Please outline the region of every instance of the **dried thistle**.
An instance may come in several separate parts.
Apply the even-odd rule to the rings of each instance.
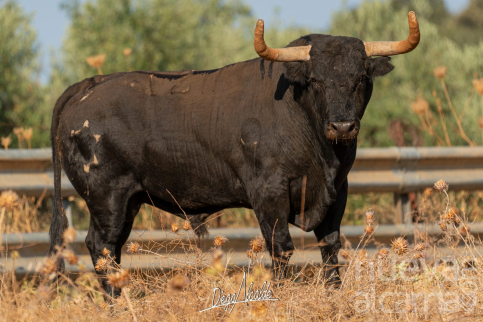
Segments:
[[[117,288],[122,288],[128,285],[129,283],[129,271],[125,270],[121,270],[121,271],[111,274],[107,275],[108,284],[109,284]]]
[[[180,274],[177,274],[172,278],[170,283],[171,289],[180,291],[181,290],[182,290],[189,285],[190,281],[188,277]]]
[[[18,142],[18,148],[21,148],[22,143],[23,139],[23,131],[24,131],[23,127],[17,127],[13,128],[13,133],[17,136]]]
[[[58,267],[57,262],[54,258],[49,257],[45,259],[43,264],[40,270],[40,273],[44,275],[49,275],[55,272],[56,272],[57,268]]]
[[[427,249],[427,247],[426,243],[420,243],[415,246],[415,251],[421,252]]]
[[[102,255],[106,257],[111,254],[111,251],[109,250],[105,247],[104,247],[101,253],[102,253]]]
[[[128,246],[127,252],[131,254],[138,254],[136,253],[140,252],[141,248],[140,244],[137,242],[131,242]]]
[[[76,237],[76,232],[74,228],[68,228],[64,231],[63,235],[63,239],[66,244],[70,244],[74,242]]]
[[[391,247],[394,253],[400,256],[405,254],[407,252],[409,245],[407,241],[404,238],[400,237],[395,239],[392,241]]]
[[[443,66],[438,66],[440,67],[437,67],[433,70],[434,74],[435,77],[441,80],[443,79],[447,71],[447,67]]]
[[[177,233],[179,229],[179,226],[177,224],[173,223],[171,226],[171,231],[175,233]]]
[[[481,79],[473,79],[473,85],[478,94],[483,96],[483,78],[479,78]]]
[[[105,60],[106,55],[104,54],[99,54],[101,55],[96,55],[85,58],[88,65],[97,69],[99,75],[103,75],[101,68]]]
[[[123,49],[123,55],[127,57],[131,55],[132,51],[132,49],[128,47],[127,47]]]
[[[419,252],[418,252],[414,254],[413,257],[415,259],[420,259],[425,257],[424,254],[425,253]]]
[[[188,231],[192,229],[191,224],[189,220],[186,220],[183,224],[182,226],[184,230]]]
[[[100,257],[97,261],[95,266],[95,270],[98,271],[100,271],[107,270],[107,269],[109,265],[109,261],[108,259],[104,257]]]
[[[248,258],[249,258],[253,260],[255,260],[257,257],[256,252],[255,254],[252,250],[248,250],[246,254]]]
[[[441,220],[440,223],[440,227],[442,231],[446,231],[447,229],[447,225],[445,220]]]
[[[371,225],[366,225],[364,228],[365,233],[368,234],[373,234],[374,232],[374,227]]]
[[[253,253],[257,253],[262,251],[264,247],[265,244],[263,239],[259,237],[256,238],[251,240],[250,243],[250,249]]]
[[[411,107],[414,112],[418,115],[424,115],[429,109],[429,104],[427,101],[420,97],[417,97],[416,100],[411,103]]]
[[[386,259],[389,253],[389,251],[387,249],[383,248],[384,249],[380,249],[377,253],[377,255],[376,253],[377,258],[382,260]]]
[[[214,242],[214,246],[219,247],[223,246],[228,240],[225,236],[219,235],[216,238],[215,236]]]
[[[16,193],[11,190],[6,190],[8,191],[3,191],[0,195],[0,208],[4,208],[9,212],[19,207],[20,203],[19,197]]]
[[[11,138],[9,134],[7,137],[2,137],[1,140],[1,145],[5,148],[3,149],[8,150],[8,148],[12,141],[11,142]]]
[[[433,192],[433,188],[426,188],[423,193],[424,197],[428,198],[429,197],[431,196]]]
[[[442,179],[441,179],[435,183],[433,188],[439,191],[445,191],[445,192],[449,189],[449,185]]]
[[[69,264],[72,265],[76,265],[78,262],[78,258],[71,249],[65,249],[61,252],[61,256],[65,259],[66,259]]]
[[[374,211],[370,210],[368,212],[367,210],[365,214],[366,224],[369,225],[373,225],[374,223],[375,216],[374,215]]]
[[[32,128],[26,128],[28,129],[24,129],[23,133],[22,131],[23,138],[27,140],[29,150],[30,148],[31,150],[31,139],[33,135],[33,131]]]
[[[465,225],[463,225],[460,229],[459,231],[462,236],[466,236],[470,233],[470,229],[469,226]]]
[[[340,253],[341,257],[342,257],[347,260],[348,258],[349,260],[350,256],[349,252],[345,250],[341,250]]]

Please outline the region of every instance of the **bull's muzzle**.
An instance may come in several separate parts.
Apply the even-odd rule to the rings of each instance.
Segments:
[[[340,121],[336,122],[329,122],[327,126],[326,137],[331,140],[348,140],[356,138],[359,132],[359,125],[357,121]]]

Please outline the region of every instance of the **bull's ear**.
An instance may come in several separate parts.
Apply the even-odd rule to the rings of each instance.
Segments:
[[[288,62],[284,63],[285,71],[285,76],[289,81],[294,82],[301,83],[305,83],[309,80],[310,76],[310,66],[311,62],[310,61],[292,62]],[[309,41],[307,36],[298,39],[290,43],[287,47],[307,46]]]
[[[389,57],[379,57],[371,60],[373,68],[372,76],[374,77],[383,76],[387,74],[392,71],[394,67],[390,62],[391,58]]]

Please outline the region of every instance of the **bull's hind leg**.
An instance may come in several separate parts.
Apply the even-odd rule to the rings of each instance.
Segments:
[[[255,197],[256,201],[251,203],[257,217],[264,240],[272,259],[272,267],[274,272],[274,276],[279,279],[285,278],[287,273],[287,266],[294,250],[294,246],[289,232],[288,219],[289,221],[290,205],[288,192],[283,191],[268,191],[269,184]]]
[[[105,248],[119,265],[121,261],[121,251],[122,247],[128,238],[132,228],[134,218],[138,211],[141,203],[138,203],[135,197],[130,198],[127,194],[113,193],[104,198],[96,198],[96,200],[89,199],[88,204],[91,216],[89,228],[86,240],[87,249],[89,249],[94,267],[102,257],[106,257],[103,253]],[[107,273],[106,269],[97,270],[101,283],[106,293],[114,297],[120,295],[120,290],[109,285],[105,277]]]
[[[345,209],[347,200],[348,188],[347,179],[342,185],[338,193],[336,201],[330,206],[324,219],[320,225],[314,230],[314,232],[318,241],[323,263],[326,265],[325,270],[325,277],[328,282],[337,284],[340,283],[338,260],[338,252],[341,247],[340,236],[340,225]]]

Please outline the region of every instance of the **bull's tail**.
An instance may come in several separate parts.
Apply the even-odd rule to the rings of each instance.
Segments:
[[[58,130],[62,111],[67,102],[77,93],[85,90],[89,83],[84,81],[76,84],[70,87],[60,96],[55,105],[53,113],[51,128],[51,137],[54,179],[54,194],[51,224],[49,233],[50,237],[50,249],[49,254],[52,255],[56,252],[56,246],[63,244],[63,234],[68,226],[68,221],[62,204],[61,187],[61,173],[62,169],[61,162],[61,157],[60,140]],[[63,261],[59,261],[59,268],[63,269],[64,265]]]

